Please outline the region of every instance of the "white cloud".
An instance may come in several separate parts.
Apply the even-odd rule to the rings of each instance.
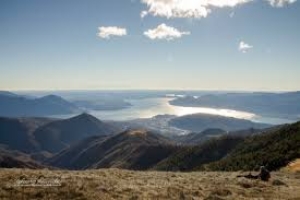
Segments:
[[[144,32],[144,35],[151,39],[151,40],[160,39],[171,40],[175,39],[180,38],[184,35],[190,35],[190,32],[182,32],[173,27],[167,26],[166,24],[162,24],[157,27],[153,29],[149,29],[149,30]]]
[[[199,18],[206,17],[210,13],[212,8],[217,7],[221,8],[224,7],[234,7],[240,4],[244,4],[249,2],[253,0],[140,0],[145,4],[146,4],[148,9],[146,14],[152,14],[153,16],[157,16],[171,18]]]
[[[144,10],[145,11],[142,11],[140,15],[142,19],[143,18],[146,17],[148,14],[148,12]]]
[[[253,46],[248,44],[243,41],[242,40],[239,44],[239,51],[244,52],[242,53],[247,53],[248,51],[249,50],[253,48]]]
[[[295,3],[297,0],[267,0],[272,7],[282,7],[289,4]]]
[[[125,28],[121,28],[113,26],[109,26],[111,27],[98,27],[99,32],[98,35],[100,37],[104,39],[110,39],[111,36],[119,36],[119,37],[127,35],[127,30]]]

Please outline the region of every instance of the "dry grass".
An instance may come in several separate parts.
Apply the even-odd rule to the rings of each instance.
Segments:
[[[134,130],[130,132],[129,135],[133,136],[137,136],[144,137],[147,135],[147,131],[145,130]]]
[[[285,169],[291,172],[300,172],[300,159],[296,159],[296,160],[290,163]]]
[[[281,199],[300,200],[300,173],[292,173],[280,172],[272,174],[272,180],[266,183],[258,180],[249,180],[242,178],[235,178],[239,173],[211,172],[198,172],[184,173],[162,172],[145,172],[111,169],[79,171],[61,171],[17,169],[0,169],[0,200],[25,200],[43,199],[48,200],[52,199],[71,200],[84,200],[127,199],[134,200],[161,199],[165,200],[174,199],[203,199],[207,200],[244,199],[271,199],[269,200]],[[38,177],[46,179],[60,178],[61,187],[17,187],[11,185],[21,178],[26,179],[37,179]]]

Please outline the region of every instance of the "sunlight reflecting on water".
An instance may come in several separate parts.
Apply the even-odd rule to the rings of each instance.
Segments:
[[[200,107],[185,107],[170,105],[169,102],[171,100],[175,97],[166,97],[162,98],[157,98],[135,99],[126,100],[133,105],[127,109],[117,110],[101,111],[91,110],[87,111],[87,112],[101,120],[113,120],[118,121],[131,120],[139,118],[150,118],[159,115],[173,115],[180,116],[199,113],[206,114],[221,115],[219,116],[231,117],[250,120],[255,122],[271,124],[275,124],[292,123],[293,120],[284,119],[280,118],[275,118],[257,115],[256,114],[242,111],[227,109],[220,109]],[[54,116],[52,117],[64,118],[68,118],[78,114],[59,116]]]
[[[117,120],[127,120],[139,118],[149,118],[153,117],[157,115],[173,115],[180,116],[199,113],[208,114],[218,115],[227,117],[231,117],[245,119],[253,119],[256,115],[252,113],[245,112],[234,110],[224,109],[220,109],[197,107],[188,107],[174,106],[169,104],[169,101],[174,98],[147,98],[149,99],[130,100],[126,100],[133,105],[127,109],[112,111],[92,111],[91,114],[93,114],[100,118],[106,119]]]
[[[251,119],[255,117],[256,115],[252,113],[245,112],[233,110],[223,109],[206,108],[200,107],[197,108],[193,107],[177,107],[175,108],[176,112],[176,115],[180,116],[199,113],[207,114],[218,115],[227,117],[231,117],[245,119]]]

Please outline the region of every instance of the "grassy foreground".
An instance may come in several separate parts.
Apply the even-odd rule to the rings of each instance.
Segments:
[[[56,199],[67,200],[72,199],[76,200],[111,199],[129,199],[133,200],[144,199],[194,199],[218,200],[227,199],[281,199],[300,200],[300,173],[294,173],[280,172],[272,173],[272,179],[268,182],[262,182],[258,180],[250,180],[243,178],[236,178],[241,173],[235,172],[231,173],[225,172],[192,172],[188,173],[158,172],[152,171],[145,172],[114,169],[89,170],[85,171],[39,170],[19,169],[0,169],[0,200],[12,200]],[[19,180],[34,180],[38,183],[47,183],[55,183],[52,181],[57,180],[58,185],[52,187],[48,186],[35,185],[28,187],[22,187]]]

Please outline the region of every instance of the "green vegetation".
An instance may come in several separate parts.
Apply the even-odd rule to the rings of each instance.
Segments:
[[[219,138],[212,139],[203,144],[191,147],[189,146],[184,147],[179,151],[174,154],[156,165],[155,169],[159,170],[176,171],[190,171],[206,163],[212,162],[218,160],[222,158],[226,155],[240,143],[243,141],[243,137],[233,136],[223,136]]]
[[[292,161],[300,157],[300,122],[290,125],[286,125],[280,128],[274,129],[258,135],[250,137],[236,147],[228,156],[221,160],[210,164],[207,164],[204,168],[208,170],[224,170],[228,171],[241,170],[251,170],[255,168],[259,165],[265,165],[270,170],[276,170],[280,168],[285,166]]]

